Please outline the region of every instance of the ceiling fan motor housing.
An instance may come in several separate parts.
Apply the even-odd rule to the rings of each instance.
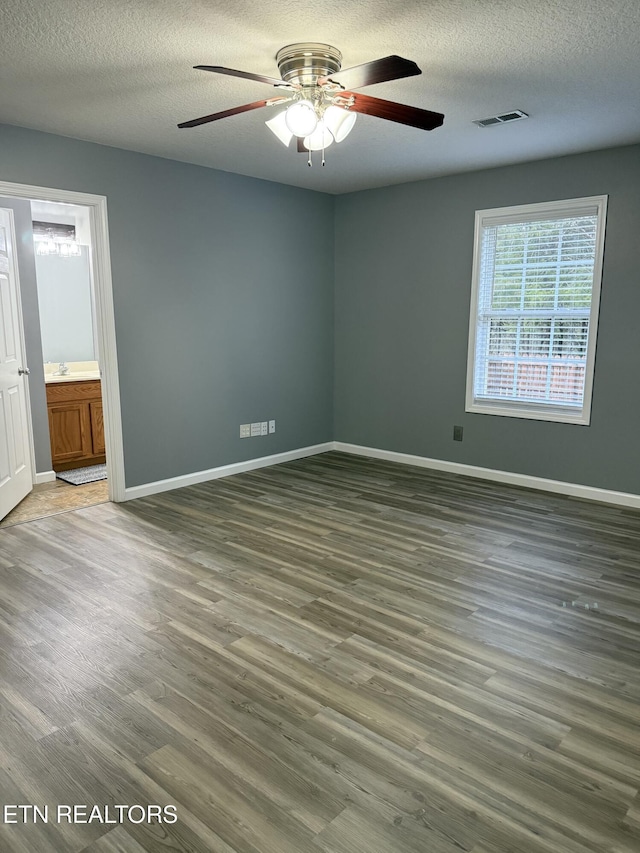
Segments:
[[[316,43],[296,43],[283,47],[276,55],[276,61],[283,81],[300,85],[304,87],[316,86],[318,78],[329,76],[339,71],[342,63],[342,54],[338,49],[328,44]]]

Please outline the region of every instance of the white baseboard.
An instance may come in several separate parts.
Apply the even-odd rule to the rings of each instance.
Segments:
[[[55,471],[47,471],[45,472],[40,472],[35,474],[34,485],[37,485],[49,482],[55,481],[56,477]]]
[[[337,441],[333,443],[333,449],[343,452],[411,465],[473,477],[591,500],[640,509],[640,495],[604,489],[527,475],[492,469],[466,464],[356,445]]]
[[[324,443],[266,456],[196,472],[189,474],[126,488],[124,500],[130,500],[211,480],[282,463],[326,452],[334,449],[334,442]]]
[[[466,464],[335,441],[316,445],[196,472],[189,474],[132,487],[126,488],[124,500],[134,499],[211,480],[319,454],[333,450],[472,477],[622,506],[640,509],[640,495],[610,490]],[[55,471],[36,475],[38,482],[47,482],[55,479]]]

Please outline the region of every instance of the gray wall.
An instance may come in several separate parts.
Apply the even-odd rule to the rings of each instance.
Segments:
[[[455,176],[332,198],[321,194],[17,128],[0,127],[0,179],[102,194],[108,198],[127,486],[134,485],[337,438],[343,441],[640,494],[640,469],[634,437],[640,433],[640,396],[634,393],[639,373],[640,263],[640,146],[635,146]],[[475,209],[608,193],[609,206],[592,417],[590,427],[464,413],[464,400],[474,214]],[[239,423],[276,418],[276,435],[240,441]],[[33,351],[37,311],[30,296],[25,311]],[[452,442],[452,424],[464,425],[464,442]]]
[[[16,255],[19,271],[27,363],[30,370],[28,382],[34,440],[34,449],[37,472],[51,471],[51,460],[42,350],[41,342],[33,238],[31,210],[29,202],[18,199],[0,197],[0,207],[13,209],[14,215],[14,223],[16,234]]]
[[[640,145],[454,176],[342,196],[336,199],[335,394],[335,438],[346,442],[640,494],[640,458],[635,440],[640,433],[640,396],[637,392],[640,369]],[[591,426],[583,426],[465,413],[464,406],[474,219],[474,210],[608,193],[609,199]],[[464,442],[452,442],[452,425],[464,425]]]
[[[330,196],[162,159],[4,125],[0,129],[0,180],[107,195],[124,440],[126,484],[131,486],[330,440],[332,434],[333,294],[333,200]],[[239,423],[276,418],[278,431],[272,436],[239,440]]]

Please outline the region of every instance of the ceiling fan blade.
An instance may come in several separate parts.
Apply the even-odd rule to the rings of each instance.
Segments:
[[[348,109],[352,111],[377,117],[425,130],[432,130],[442,125],[444,120],[443,114],[369,96],[351,92],[344,92],[339,96],[353,98],[353,102]]]
[[[337,83],[346,89],[354,89],[378,83],[404,78],[421,74],[421,70],[415,62],[396,55],[391,55],[380,59],[342,70],[319,80],[320,84],[329,81]]]
[[[290,99],[283,97],[281,98],[273,98],[254,102],[226,110],[198,118],[178,124],[178,128],[187,128],[194,127],[248,111],[275,104],[281,102],[285,102]]]
[[[287,83],[281,79],[228,68],[220,66],[198,65],[193,67],[196,70],[201,70],[252,80],[275,86],[290,88],[300,88],[292,84]]]

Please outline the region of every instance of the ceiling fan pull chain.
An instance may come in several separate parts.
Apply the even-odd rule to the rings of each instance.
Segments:
[[[308,166],[311,167],[312,167],[312,160],[311,151],[309,148],[308,159]]]

